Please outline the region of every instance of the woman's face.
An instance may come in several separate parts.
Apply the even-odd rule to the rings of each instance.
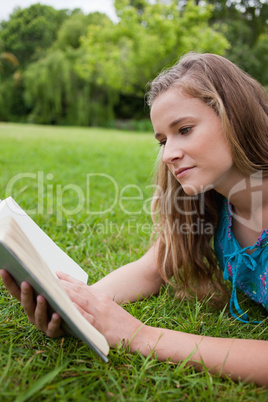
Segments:
[[[163,151],[162,160],[168,167],[175,177],[181,184],[185,192],[189,195],[194,195],[209,190],[213,188],[217,191],[223,194],[227,194],[230,188],[227,184],[232,182],[238,171],[233,162],[230,151],[222,132],[222,127],[221,120],[213,110],[203,102],[186,94],[180,87],[172,87],[160,95],[155,99],[151,109],[151,118],[155,133],[155,137],[163,147]]]

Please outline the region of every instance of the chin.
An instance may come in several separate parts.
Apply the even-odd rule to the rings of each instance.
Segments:
[[[187,195],[192,196],[200,194],[202,191],[198,188],[192,186],[186,185],[182,185],[184,191]]]
[[[196,186],[188,184],[182,185],[184,184],[181,184],[184,191],[187,195],[192,196],[193,196],[204,193],[212,189],[213,187],[212,185],[206,186],[201,185]]]

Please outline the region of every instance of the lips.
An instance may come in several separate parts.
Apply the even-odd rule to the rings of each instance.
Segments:
[[[182,167],[178,169],[175,170],[174,175],[178,178],[179,178],[183,176],[187,173],[193,169],[194,169],[194,166],[190,167]]]

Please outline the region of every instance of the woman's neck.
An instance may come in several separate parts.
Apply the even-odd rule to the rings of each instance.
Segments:
[[[223,195],[232,203],[234,219],[248,229],[257,233],[259,233],[264,229],[268,229],[268,177],[264,178],[261,174],[258,173],[239,180],[236,184],[229,188],[229,192]]]

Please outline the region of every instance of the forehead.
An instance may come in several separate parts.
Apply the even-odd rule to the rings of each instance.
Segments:
[[[176,114],[177,118],[181,117],[185,114],[193,113],[200,114],[204,113],[205,109],[210,109],[205,103],[198,99],[188,95],[184,89],[178,86],[175,86],[162,93],[157,96],[152,104],[150,116],[153,123],[157,121],[170,118],[173,118]]]

